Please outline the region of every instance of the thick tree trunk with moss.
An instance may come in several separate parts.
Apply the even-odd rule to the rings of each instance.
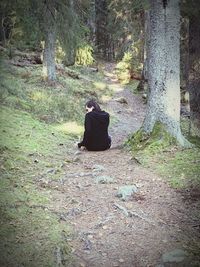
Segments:
[[[193,125],[194,123],[195,128],[199,128],[199,131],[194,132],[200,134],[200,28],[199,17],[194,16],[190,18],[189,23],[189,80],[188,82],[190,98],[190,105],[191,121]]]
[[[190,145],[182,135],[180,128],[180,15],[179,0],[173,0],[166,1],[160,0],[150,0],[150,20],[149,31],[150,33],[148,54],[149,58],[148,78],[149,94],[146,116],[143,125],[143,130],[147,133],[151,133],[156,122],[162,123],[170,134],[177,139],[177,141],[184,146]]]
[[[44,28],[45,33],[43,59],[43,77],[49,81],[55,81],[56,79],[56,72],[55,55],[56,37],[56,33],[55,14],[55,10],[53,4],[47,2],[46,6],[46,10],[44,11],[45,23],[45,30]]]

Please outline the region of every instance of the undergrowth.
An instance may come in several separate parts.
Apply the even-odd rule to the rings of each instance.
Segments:
[[[88,68],[78,67],[74,70],[78,73],[79,79],[72,78],[65,73],[58,71],[56,84],[49,85],[41,79],[41,66],[17,67],[11,65],[9,61],[0,61],[0,100],[1,104],[0,115],[0,150],[1,156],[0,160],[1,168],[0,191],[0,240],[0,266],[20,266],[40,267],[49,266],[67,266],[71,260],[68,238],[71,234],[68,224],[62,221],[59,214],[53,207],[54,200],[51,194],[51,187],[45,187],[47,181],[57,180],[65,174],[64,167],[72,162],[70,157],[73,146],[83,132],[83,124],[85,112],[85,102],[92,97],[100,102],[113,93],[102,80],[101,72],[94,75]]]
[[[153,169],[157,173],[162,176],[169,181],[170,185],[175,188],[189,188],[200,187],[200,139],[197,137],[193,137],[187,136],[188,140],[195,144],[195,148],[189,149],[184,149],[177,145],[175,139],[171,137],[161,126],[162,125],[157,124],[153,131],[151,135],[146,134],[140,130],[130,137],[126,144],[132,152],[134,158],[141,164],[147,167]],[[185,120],[180,123],[183,123],[182,130],[184,134],[188,134],[188,130],[185,126]]]
[[[84,118],[85,104],[91,97],[101,103],[105,96],[109,96],[112,94],[112,90],[103,82],[101,73],[92,73],[89,68],[78,66],[75,69],[80,79],[75,79],[67,75],[67,72],[57,71],[57,80],[55,84],[50,85],[42,80],[41,75],[42,69],[41,65],[37,66],[31,65],[27,67],[26,66],[22,68],[13,66],[3,61],[0,66],[1,76],[1,81],[0,100],[1,104],[29,112],[37,118],[48,123],[59,123],[67,121],[75,121],[78,123],[82,123]]]

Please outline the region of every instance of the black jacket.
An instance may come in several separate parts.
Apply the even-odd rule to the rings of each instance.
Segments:
[[[99,151],[109,149],[111,144],[111,140],[108,134],[109,119],[109,115],[107,112],[103,111],[91,111],[85,115],[85,128],[83,140],[82,142],[78,144],[79,147],[84,146],[88,149],[86,150],[95,151]]]

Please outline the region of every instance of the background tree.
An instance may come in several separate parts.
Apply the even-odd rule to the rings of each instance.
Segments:
[[[149,29],[150,33],[149,46],[149,57],[148,80],[149,92],[150,92],[148,100],[146,116],[143,125],[143,130],[147,133],[151,133],[156,123],[158,122],[164,125],[166,130],[182,145],[185,146],[189,145],[188,141],[182,136],[180,128],[180,14],[179,1],[177,0],[164,1],[160,0],[150,0],[150,22]]]
[[[55,55],[56,39],[56,21],[58,14],[58,10],[56,10],[56,1],[48,0],[44,2],[43,12],[44,12],[43,16],[44,20],[43,22],[44,32],[44,42],[43,63],[43,72],[44,78],[47,78],[49,82],[50,81],[55,81],[56,79]]]
[[[192,128],[196,129],[200,129],[200,44],[200,26],[199,22],[200,12],[200,2],[196,0],[193,0],[188,2],[184,1],[182,4],[183,16],[189,18],[188,36],[189,40],[188,41],[188,61],[187,90],[189,91],[190,99],[190,117],[192,125]],[[195,131],[195,134],[200,134],[198,131]]]

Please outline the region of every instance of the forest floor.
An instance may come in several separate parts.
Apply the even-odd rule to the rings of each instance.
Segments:
[[[200,261],[198,254],[200,247],[200,238],[198,217],[200,205],[199,199],[186,199],[184,195],[169,186],[165,180],[154,173],[153,165],[148,169],[141,166],[132,156],[129,152],[120,147],[128,135],[135,131],[141,126],[145,111],[145,106],[140,95],[134,95],[128,90],[123,90],[112,72],[112,63],[105,68],[106,82],[116,88],[113,98],[102,108],[108,111],[112,110],[117,120],[109,129],[112,137],[112,149],[101,152],[80,151],[75,147],[71,152],[72,162],[64,168],[65,174],[61,180],[47,182],[46,187],[51,187],[53,204],[51,208],[62,214],[62,222],[71,225],[73,234],[67,239],[72,249],[73,260],[70,266],[77,267],[98,267],[103,266],[107,267],[116,266],[126,267],[169,266],[200,266]],[[117,191],[127,185],[136,186],[137,192],[127,199],[117,197]],[[63,257],[58,255],[58,262]]]
[[[199,212],[200,204],[200,192],[197,187],[191,191],[187,185],[182,189],[176,189],[171,186],[167,177],[159,176],[156,167],[155,157],[149,158],[147,168],[122,145],[128,136],[141,127],[145,112],[146,106],[140,94],[134,94],[119,83],[114,73],[114,64],[107,64],[103,67],[104,81],[95,83],[89,79],[82,78],[78,80],[62,75],[56,88],[49,88],[42,82],[39,73],[41,66],[35,68],[31,66],[13,69],[8,62],[8,70],[5,74],[5,84],[1,82],[4,90],[2,94],[3,103],[0,116],[1,122],[0,134],[1,168],[2,177],[0,181],[0,240],[0,267],[43,267],[47,266],[58,267],[112,267],[116,266],[123,267],[194,267],[200,266],[200,216]],[[94,95],[98,86],[102,96],[105,92],[100,88],[106,89],[106,101],[102,101],[102,108],[111,113],[111,123],[108,131],[112,137],[112,148],[102,152],[90,152],[77,149],[77,125],[69,122],[67,130],[71,130],[70,134],[64,134],[57,130],[57,126],[61,127],[65,120],[57,125],[41,122],[41,118],[47,121],[46,110],[56,118],[58,108],[65,112],[64,117],[70,113],[75,113],[78,108],[82,115],[81,96]],[[171,151],[160,154],[160,158],[168,163],[173,159],[173,164],[177,163],[179,168],[168,164],[168,168],[175,169],[180,178],[183,170],[185,179],[179,178],[180,183],[193,177],[195,182],[199,176],[199,149],[193,149],[182,162],[183,152],[176,158],[177,153]],[[122,190],[129,191],[130,187],[134,191],[132,195],[122,198],[118,192]],[[75,99],[78,106],[67,105],[71,96],[73,104]],[[59,93],[61,105],[54,107]],[[77,119],[78,125],[82,121],[82,117]],[[98,73],[90,75],[97,77]],[[172,177],[176,176],[175,172]]]

